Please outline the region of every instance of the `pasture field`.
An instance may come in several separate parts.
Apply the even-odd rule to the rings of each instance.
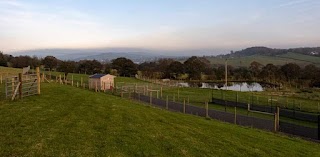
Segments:
[[[303,67],[304,66],[309,64],[316,63],[317,66],[320,66],[320,61],[319,57],[293,53],[289,53],[287,54],[276,56],[272,56],[256,55],[241,57],[228,58],[228,65],[235,66],[233,67],[244,66],[249,67],[252,62],[256,61],[264,65],[271,63],[275,65],[283,65],[287,63],[295,63]],[[213,64],[224,65],[226,60],[218,57],[208,57],[207,59]]]
[[[7,73],[12,74],[18,73],[23,71],[21,70],[23,69],[14,68],[4,67],[0,66],[0,74],[6,75]]]
[[[42,83],[42,94],[38,96],[27,97],[22,100],[13,101],[0,100],[0,156],[319,156],[320,144],[265,131],[235,125],[184,114],[171,112],[148,106],[133,101],[102,93],[98,93],[69,86],[61,85],[54,83]]]
[[[197,88],[187,88],[167,87],[163,86],[163,99],[168,95],[169,99],[173,99],[174,94],[178,102],[178,91],[179,89],[180,103],[185,97],[185,99],[189,98],[190,103],[197,105],[203,105],[205,101],[210,101],[212,97],[219,99],[223,99],[232,101],[236,101],[237,93],[238,95],[238,101],[246,103],[263,105],[268,106],[275,106],[277,105],[281,107],[298,110],[316,113],[320,113],[320,90],[313,90],[306,92],[302,92],[298,90],[294,89],[287,91],[275,91],[253,92],[245,92],[227,91],[207,89]],[[155,89],[159,90],[161,86],[153,83],[147,82],[133,78],[125,77],[116,77],[115,80],[116,86],[121,87],[123,86],[136,84],[142,86],[148,85],[149,89]],[[74,84],[80,83],[82,78],[83,82],[87,84],[89,75],[73,73],[69,73],[67,77],[70,81],[73,75]],[[54,72],[42,71],[47,75],[57,76],[61,75],[63,77],[63,72]],[[5,70],[19,73],[20,69],[0,67]]]
[[[320,62],[320,57],[313,56],[300,54],[296,53],[289,53],[281,55],[279,57],[291,58],[297,60],[304,61],[308,61],[311,65],[311,63],[318,64],[319,66]]]
[[[177,101],[178,92],[180,96],[180,103],[184,99],[189,99],[191,103],[199,104],[204,104],[205,101],[211,101],[211,98],[222,99],[232,101],[237,101],[237,94],[238,96],[238,102],[268,106],[279,106],[285,108],[293,109],[316,113],[320,112],[319,99],[320,101],[320,92],[314,91],[311,99],[310,95],[304,97],[305,93],[298,93],[294,95],[282,95],[282,92],[272,92],[268,91],[262,92],[239,92],[233,91],[217,90],[198,88],[180,88],[176,87],[174,88],[165,88],[163,91],[164,96],[168,95],[172,100],[174,94]]]

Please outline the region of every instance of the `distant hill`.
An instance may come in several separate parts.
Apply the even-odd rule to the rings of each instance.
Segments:
[[[181,56],[189,56],[183,51],[168,51],[154,50],[135,48],[98,48],[94,49],[42,49],[30,50],[14,52],[12,55],[15,56],[25,55],[32,56],[36,56],[42,58],[46,56],[54,56],[59,59],[64,60],[72,60],[76,61],[83,60],[90,60],[95,59],[101,61],[110,61],[113,59],[121,57],[125,57],[130,59],[137,63],[148,61],[152,61],[161,58],[178,58]],[[191,54],[191,51],[186,51]]]
[[[299,48],[281,49],[276,49],[265,47],[249,47],[251,48],[246,48],[246,49],[234,52],[229,53],[231,54],[222,55],[220,56],[231,57],[240,57],[256,55],[274,56],[281,55],[289,53],[296,53],[305,55],[316,56],[320,57],[320,47],[304,48]]]
[[[235,67],[239,67],[241,66],[248,67],[254,60],[264,65],[271,63],[275,65],[283,65],[287,63],[295,63],[301,66],[305,66],[309,64],[313,64],[320,67],[320,47],[308,48],[301,48],[279,49],[274,49],[266,47],[251,47],[240,51],[232,52],[228,54],[215,56],[211,56],[205,57],[214,65],[221,65],[225,64],[225,59],[228,59],[228,64]]]
[[[93,55],[82,57],[76,58],[72,60],[78,61],[81,60],[91,60],[95,59],[96,60],[105,62],[109,62],[114,59],[121,57],[124,57],[130,59],[134,62],[139,63],[147,61],[153,61],[162,58],[175,58],[174,56],[170,56],[158,55],[149,53],[141,52],[107,52],[109,53],[104,53]]]

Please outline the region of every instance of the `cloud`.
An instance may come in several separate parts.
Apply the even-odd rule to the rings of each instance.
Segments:
[[[0,41],[1,39],[0,47],[6,48],[6,51],[21,49],[56,47],[87,47],[100,45],[104,45],[108,43],[108,36],[114,36],[103,30],[108,30],[108,27],[97,22],[95,18],[83,12],[70,8],[61,8],[49,11],[41,11],[42,6],[34,5],[26,5],[17,1],[7,1],[1,1],[0,6],[5,9],[0,9]]]
[[[281,4],[276,7],[278,8],[287,7],[296,5],[300,5],[307,2],[310,2],[310,0],[294,0],[284,3]]]

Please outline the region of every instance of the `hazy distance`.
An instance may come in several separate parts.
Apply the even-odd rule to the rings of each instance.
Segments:
[[[0,51],[11,54],[17,51],[43,49],[87,49],[120,48],[142,49],[154,52],[165,52],[175,56],[183,52],[212,55],[230,52],[232,50],[239,50],[253,46],[265,46],[275,48],[304,47],[312,47],[319,46],[320,40],[320,28],[320,0],[255,0],[232,0],[228,1],[218,0],[169,0],[155,1],[143,0],[133,1],[129,0],[117,1],[89,1],[83,0],[79,1],[69,0],[62,1],[20,0],[0,0]]]

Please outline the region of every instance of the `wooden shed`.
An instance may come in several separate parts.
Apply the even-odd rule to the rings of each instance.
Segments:
[[[89,76],[89,88],[91,89],[95,89],[97,86],[97,89],[101,90],[105,90],[112,89],[114,86],[114,79],[116,76],[108,74],[96,74]]]

